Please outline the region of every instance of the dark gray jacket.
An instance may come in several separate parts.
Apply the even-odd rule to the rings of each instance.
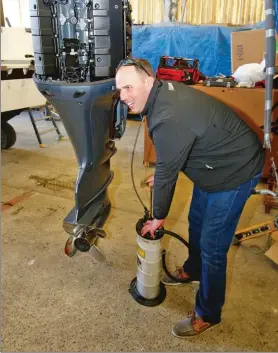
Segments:
[[[237,187],[254,176],[263,168],[265,153],[260,140],[250,127],[230,108],[218,100],[196,89],[177,82],[156,80],[142,114],[147,116],[149,134],[154,144],[157,156],[154,183],[154,216],[159,219],[163,219],[167,217],[171,204],[179,172],[182,171],[195,185],[208,192],[227,191]]]

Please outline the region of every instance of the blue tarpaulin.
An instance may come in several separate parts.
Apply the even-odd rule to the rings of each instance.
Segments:
[[[227,75],[231,75],[231,33],[235,31],[240,31],[264,28],[264,22],[253,26],[235,27],[213,26],[198,26],[169,24],[153,25],[133,26],[132,54],[134,58],[145,58],[150,62],[154,70],[156,70],[159,62],[160,57],[165,55],[199,59],[200,65],[200,70],[207,76],[213,76],[221,74]]]

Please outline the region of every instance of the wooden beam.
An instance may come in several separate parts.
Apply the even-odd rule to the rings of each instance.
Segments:
[[[1,27],[5,27],[5,21],[4,16],[3,5],[2,0],[0,0],[0,4],[1,16]]]

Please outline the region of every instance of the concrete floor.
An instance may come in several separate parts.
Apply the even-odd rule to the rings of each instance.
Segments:
[[[277,266],[263,254],[255,253],[267,242],[264,237],[243,243],[240,247],[233,246],[230,250],[228,260],[228,273],[227,296],[221,325],[213,330],[189,340],[176,339],[171,333],[172,326],[193,308],[197,285],[168,288],[166,300],[158,307],[150,308],[141,306],[134,301],[128,291],[130,282],[136,274],[136,241],[135,224],[143,213],[132,187],[130,173],[130,163],[133,144],[139,123],[134,121],[128,121],[126,135],[117,143],[118,151],[111,162],[115,177],[109,191],[113,206],[111,214],[105,226],[108,237],[100,242],[100,246],[107,259],[102,263],[96,262],[88,252],[69,259],[64,253],[64,245],[68,235],[62,229],[62,221],[74,204],[73,192],[70,188],[76,176],[77,166],[72,147],[68,140],[57,142],[55,132],[43,136],[46,148],[40,150],[29,119],[23,114],[11,121],[17,132],[17,141],[14,147],[2,153],[2,203],[8,203],[2,214],[2,352],[48,352],[143,351],[156,352],[181,351],[278,351],[278,324]],[[192,183],[181,174],[177,187],[174,200],[166,226],[187,238],[187,217],[192,191]],[[240,228],[272,219],[277,212],[273,209],[271,215],[265,215],[261,196],[252,196],[246,206],[239,224]],[[169,267],[173,268],[181,264],[187,253],[175,241],[165,237],[164,244],[169,251]],[[153,171],[143,166],[143,132],[142,128],[135,156],[135,172],[136,184]],[[54,178],[69,188],[47,187],[38,184],[38,178]],[[148,189],[140,189],[143,200],[148,204]],[[17,201],[14,206],[9,207],[10,201]],[[49,126],[49,121],[40,123]]]

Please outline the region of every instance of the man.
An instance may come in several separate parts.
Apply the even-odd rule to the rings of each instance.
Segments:
[[[221,320],[221,311],[225,300],[227,253],[244,206],[253,189],[258,183],[264,163],[264,150],[257,136],[233,110],[221,102],[198,90],[181,83],[157,80],[149,63],[141,59],[127,59],[120,63],[116,76],[116,85],[120,92],[121,100],[127,104],[132,111],[147,116],[149,134],[154,144],[157,157],[155,175],[147,181],[154,186],[154,196],[153,205],[154,219],[146,222],[142,230],[143,237],[149,232],[153,237],[156,230],[164,224],[170,208],[179,172],[182,171],[194,184],[193,194],[189,215],[189,257],[176,275],[182,282],[200,281],[200,285],[196,297],[194,310],[186,318],[175,325],[172,333],[178,337],[188,337],[197,335],[219,324]],[[167,276],[162,280],[167,284],[174,284]]]

